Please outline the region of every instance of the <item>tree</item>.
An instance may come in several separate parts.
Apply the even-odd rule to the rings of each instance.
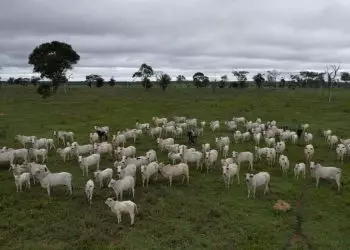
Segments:
[[[27,87],[29,85],[30,81],[30,79],[28,78],[22,78],[22,80],[21,85]]]
[[[37,85],[40,79],[40,77],[37,77],[33,76],[32,78],[31,76],[30,83],[33,84],[35,87]]]
[[[330,67],[326,66],[325,75],[326,73],[327,78],[329,93],[328,98],[328,102],[331,102],[331,91],[332,87],[335,82],[336,77],[340,67],[338,64],[338,66],[334,65],[330,65]]]
[[[185,82],[186,80],[185,76],[183,75],[179,75],[175,78],[178,80],[176,81],[180,83],[181,82]]]
[[[347,83],[350,81],[350,73],[346,72],[342,72],[341,75],[341,80]]]
[[[203,87],[204,87],[208,86],[209,82],[209,80],[207,76],[206,76],[201,72],[196,72],[193,76],[193,81],[196,88]]]
[[[102,75],[93,74],[89,74],[91,75],[87,75],[86,78],[85,82],[91,89],[92,85],[94,85],[99,88],[103,86],[104,82],[104,79],[100,76]]]
[[[138,71],[134,73],[132,77],[135,78],[142,78],[142,86],[147,90],[152,87],[152,82],[148,79],[155,74],[154,73],[153,68],[145,63],[143,63],[140,67]]]
[[[281,88],[285,88],[286,82],[284,78],[283,77],[280,81],[280,86]]]
[[[194,85],[196,88],[200,88],[204,87],[204,80],[209,77],[207,77],[201,72],[196,72],[192,77]]]
[[[15,80],[15,78],[14,77],[10,77],[9,79],[8,77],[7,84],[11,85],[14,84]]]
[[[98,77],[96,80],[96,87],[99,88],[103,86],[104,84],[104,79],[102,77]]]
[[[246,83],[247,79],[246,75],[250,72],[247,71],[232,71],[233,75],[237,78],[239,86],[242,88],[246,87]]]
[[[222,77],[221,75],[221,79],[218,85],[219,88],[224,88],[227,82],[228,78],[228,76],[227,75],[223,75]]]
[[[160,76],[159,83],[160,86],[163,90],[164,92],[169,85],[171,81],[171,77],[167,74],[163,74]]]
[[[116,82],[112,76],[109,81],[109,85],[112,87],[115,86]]]
[[[296,86],[301,86],[301,82],[302,80],[300,76],[298,75],[300,74],[292,74],[290,75],[291,83],[291,84],[287,87],[295,89]]]
[[[23,78],[21,77],[14,79],[14,84],[18,85],[22,85]]]
[[[265,79],[261,73],[259,73],[255,75],[254,74],[253,79],[257,87],[260,88],[262,87],[265,81]]]
[[[95,84],[98,77],[99,79],[100,75],[92,74],[85,76],[86,80],[85,79],[85,84],[86,84],[91,88],[93,84]]]
[[[301,80],[302,87],[308,87],[306,86],[313,87],[317,87],[319,73],[318,72],[308,71],[301,71],[299,74],[301,78],[302,82]]]
[[[273,85],[274,83],[275,87],[276,88],[277,88],[277,84],[278,80],[277,78],[278,78],[280,74],[281,73],[275,70],[270,70],[272,71],[267,71],[267,80],[269,83],[269,85]]]
[[[209,77],[205,76],[202,83],[203,87],[205,87],[205,88],[209,86],[210,82]]]
[[[47,78],[52,81],[53,91],[56,92],[58,88],[60,81],[66,74],[67,70],[72,69],[74,64],[75,64],[80,60],[80,56],[76,53],[70,45],[62,42],[57,41],[53,41],[49,43],[44,43],[35,48],[29,56],[28,64],[33,65],[33,72],[40,73],[41,78]]]

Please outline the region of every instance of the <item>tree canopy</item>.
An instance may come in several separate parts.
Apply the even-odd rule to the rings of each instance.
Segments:
[[[250,72],[247,71],[234,71],[232,72],[233,74],[237,79],[240,86],[241,88],[246,87],[246,83],[247,79],[246,75]]]
[[[193,76],[194,85],[198,88],[201,87],[207,87],[209,84],[209,78],[206,76],[201,72],[196,72]]]
[[[186,79],[184,75],[179,75],[176,77],[177,81],[178,82],[182,82],[186,81]]]
[[[149,78],[150,77],[154,75],[154,73],[153,68],[145,63],[143,63],[140,67],[138,71],[134,73],[132,77],[135,78],[142,78],[142,85],[146,90],[152,87],[152,84]]]
[[[104,80],[101,75],[95,74],[91,74],[84,77],[86,78],[85,83],[90,87],[92,87],[93,84],[97,87],[99,88],[103,86],[104,82]]]
[[[41,78],[47,78],[51,80],[55,91],[56,91],[62,78],[65,77],[66,71],[72,69],[74,64],[75,64],[80,60],[80,56],[76,53],[70,45],[62,42],[57,41],[53,41],[48,43],[44,43],[35,48],[34,49],[29,56],[28,64],[33,65],[33,71],[39,73],[40,73]]]

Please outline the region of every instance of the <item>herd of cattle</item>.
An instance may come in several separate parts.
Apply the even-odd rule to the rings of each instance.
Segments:
[[[157,181],[159,175],[168,179],[171,187],[174,177],[182,177],[182,184],[186,180],[188,185],[190,177],[189,165],[194,164],[198,170],[205,167],[207,172],[212,170],[215,165],[221,164],[223,179],[226,187],[229,188],[235,177],[240,184],[240,171],[242,164],[248,164],[250,172],[244,175],[249,196],[255,197],[256,188],[264,187],[264,194],[269,193],[270,174],[264,171],[253,174],[255,161],[266,160],[269,167],[279,164],[283,175],[287,174],[291,167],[290,160],[285,153],[287,143],[296,144],[303,140],[306,144],[304,148],[305,162],[295,163],[293,170],[295,178],[306,178],[306,173],[308,169],[312,178],[316,178],[316,188],[320,179],[329,179],[335,181],[340,192],[342,169],[335,167],[323,166],[313,161],[315,150],[312,144],[313,136],[309,131],[309,124],[303,124],[295,132],[286,127],[278,127],[276,121],[270,121],[264,122],[258,117],[255,122],[248,121],[243,117],[233,117],[231,121],[211,121],[209,127],[212,132],[220,131],[222,126],[232,132],[232,136],[226,136],[216,137],[213,142],[214,147],[209,143],[203,143],[198,151],[195,147],[195,137],[203,135],[207,122],[175,116],[171,121],[166,118],[152,117],[152,123],[136,123],[136,128],[118,132],[110,138],[110,130],[108,126],[99,127],[95,125],[94,132],[89,134],[89,144],[81,145],[75,140],[74,132],[60,131],[53,131],[53,139],[34,136],[17,135],[15,138],[24,148],[14,149],[6,147],[0,148],[0,165],[8,165],[13,175],[15,184],[18,192],[25,184],[29,189],[32,181],[34,185],[38,181],[46,189],[49,196],[52,187],[65,186],[72,195],[72,174],[67,172],[52,173],[46,164],[48,160],[48,152],[54,149],[64,162],[68,160],[76,159],[83,175],[88,178],[91,167],[96,166],[96,170],[93,174],[94,178],[89,179],[85,186],[85,194],[88,202],[91,207],[96,181],[102,189],[105,184],[116,192],[116,200],[108,197],[104,202],[117,216],[119,224],[123,213],[129,213],[133,225],[138,206],[130,200],[123,201],[123,192],[129,192],[134,198],[135,192],[136,179],[139,174],[142,179],[142,186],[148,186],[150,177]],[[146,134],[155,139],[161,154],[166,151],[171,164],[166,164],[158,161],[156,150],[151,149],[142,156],[136,156],[136,147],[132,145],[125,147],[126,143],[130,140],[135,143],[137,138]],[[345,157],[350,154],[350,139],[340,139],[329,130],[324,130],[323,135],[330,148],[335,150],[339,160],[342,164]],[[230,151],[231,143],[242,143],[252,141],[255,145],[253,152],[248,151],[242,152]],[[111,168],[100,170],[100,159],[105,153],[116,160]],[[189,145],[175,144],[175,140],[183,138],[187,134],[189,141]],[[266,143],[266,147],[260,147],[261,143]],[[56,149],[55,144],[64,146]]]

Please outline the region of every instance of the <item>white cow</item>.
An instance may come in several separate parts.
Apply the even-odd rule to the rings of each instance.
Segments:
[[[264,192],[264,196],[269,190],[270,174],[267,172],[260,172],[256,174],[255,175],[250,173],[246,173],[246,180],[248,191],[248,199],[250,196],[252,191],[253,198],[255,198],[255,196],[256,188],[260,186],[265,186]]]
[[[347,149],[345,145],[343,144],[338,144],[336,150],[337,155],[337,159],[343,164],[344,156],[346,155],[347,151]]]
[[[240,152],[233,151],[232,154],[232,158],[237,161],[238,166],[240,169],[241,164],[244,162],[248,162],[250,166],[250,170],[253,171],[253,162],[254,156],[253,158],[253,153],[249,152]]]
[[[313,145],[311,144],[307,144],[309,145],[306,145],[304,149],[304,152],[306,159],[307,164],[309,162],[310,162],[313,156],[315,151]]]
[[[284,155],[280,155],[279,160],[279,164],[282,170],[283,174],[283,175],[287,174],[289,167],[289,163],[290,165],[288,157]]]
[[[239,173],[239,168],[237,164],[236,163],[232,163],[232,164],[222,166],[223,175],[224,183],[226,184],[227,188],[229,188],[231,180],[232,180],[233,183],[233,178],[235,175],[237,179],[237,183],[240,184]]]
[[[319,181],[320,178],[324,179],[328,179],[335,180],[336,183],[338,187],[338,192],[340,192],[341,178],[342,171],[340,168],[332,167],[324,167],[317,163],[318,164],[313,164],[315,163],[311,164],[310,163],[310,168],[314,173],[315,179],[316,177],[316,187],[318,187]]]
[[[217,161],[218,157],[218,151],[214,149],[212,150],[208,151],[210,152],[205,152],[205,163],[207,170],[208,173],[209,171],[210,166],[214,165],[215,167],[215,162]]]
[[[305,163],[297,163],[296,165],[295,163],[294,174],[295,178],[298,179],[299,179],[299,175],[302,174],[302,175],[305,180],[306,174],[306,167]]]

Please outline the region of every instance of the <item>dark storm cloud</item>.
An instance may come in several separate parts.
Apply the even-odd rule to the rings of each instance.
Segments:
[[[189,0],[185,1],[151,0],[110,0],[100,1],[86,0],[62,1],[44,0],[3,0],[0,4],[0,64],[3,68],[2,77],[13,75],[30,75],[31,69],[27,63],[29,54],[33,48],[41,43],[54,40],[64,41],[71,44],[81,56],[81,60],[74,70],[74,78],[81,78],[90,73],[99,73],[106,77],[114,76],[115,78],[128,79],[141,63],[145,62],[152,65],[155,69],[168,72],[173,76],[182,73],[190,77],[195,71],[202,71],[207,74],[227,74],[234,68],[245,68],[255,72],[273,68],[290,71],[304,69],[323,70],[326,63],[341,63],[343,69],[350,69],[350,30],[349,21],[350,1],[303,0],[287,1],[270,0],[266,1],[252,0]]]

